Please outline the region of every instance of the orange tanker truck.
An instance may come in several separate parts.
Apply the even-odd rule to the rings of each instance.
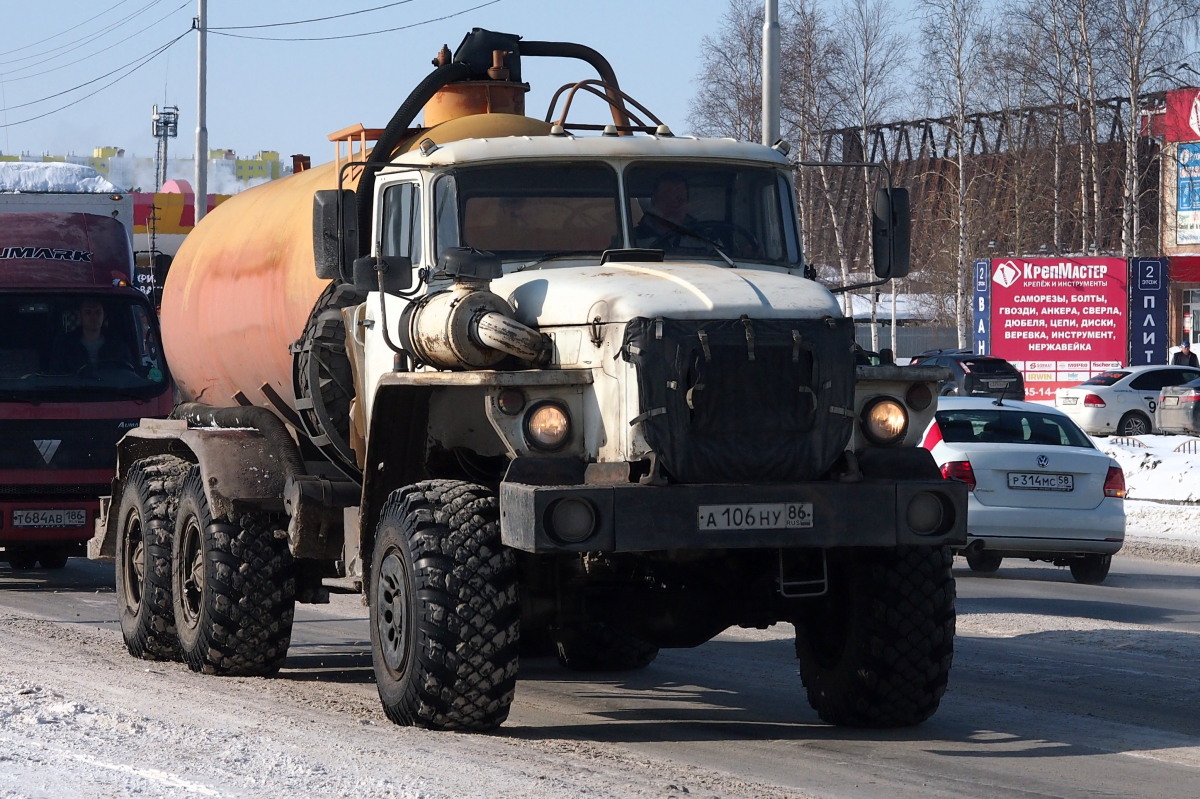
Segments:
[[[679,137],[622,91],[609,63],[591,48],[474,29],[452,55],[447,49],[382,130],[344,130],[364,143],[360,153],[236,195],[207,216],[183,242],[167,279],[162,306],[164,346],[183,400],[168,420],[145,420],[118,444],[118,467],[90,552],[114,560],[122,630],[131,655],[183,659],[193,670],[222,675],[268,675],[286,663],[295,602],[326,602],[331,577],[360,586],[368,605],[372,660],[383,710],[393,722],[437,729],[488,730],[508,717],[521,656],[554,652],[567,669],[645,669],[663,647],[695,647],[732,626],[794,625],[800,670],[811,706],[830,724],[889,727],[917,724],[935,712],[946,686],[953,651],[954,592],[949,545],[965,543],[965,487],[942,477],[917,438],[934,413],[940,369],[855,366],[852,324],[802,259],[791,163],[782,149],[729,140]],[[880,184],[870,227],[878,283],[907,272],[907,194]],[[532,56],[583,60],[599,74],[559,90],[544,120],[525,116],[521,63]],[[568,120],[571,103],[582,94],[598,98],[612,111],[591,124]]]

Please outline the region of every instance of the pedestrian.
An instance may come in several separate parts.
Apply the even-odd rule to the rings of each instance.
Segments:
[[[1200,360],[1198,360],[1197,355],[1190,350],[1190,344],[1186,339],[1180,343],[1180,351],[1173,355],[1171,361],[1171,365],[1179,365],[1200,368]]]

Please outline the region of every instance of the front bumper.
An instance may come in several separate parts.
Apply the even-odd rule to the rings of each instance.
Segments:
[[[506,481],[500,487],[501,532],[504,544],[530,553],[602,551],[610,552],[784,548],[887,547],[915,545],[963,546],[966,542],[967,493],[965,484],[943,480],[866,480],[855,483],[815,482],[762,485],[729,484],[647,485],[535,485]],[[575,530],[567,537],[554,528],[562,502],[577,503],[569,516],[577,522],[591,512],[590,533],[582,538]],[[756,523],[736,529],[713,529],[712,521],[702,522],[699,509],[733,508],[732,518],[754,518]],[[766,506],[804,506],[799,528],[782,526]]]

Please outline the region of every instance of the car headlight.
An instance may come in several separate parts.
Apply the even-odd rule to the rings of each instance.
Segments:
[[[570,433],[570,418],[565,408],[554,402],[542,402],[531,407],[525,418],[525,436],[530,445],[542,450],[553,451],[561,448],[568,440]]]
[[[899,400],[889,397],[880,397],[870,401],[864,408],[861,417],[861,426],[864,434],[871,443],[881,446],[890,446],[900,443],[905,437],[908,427],[908,415],[903,405]]]

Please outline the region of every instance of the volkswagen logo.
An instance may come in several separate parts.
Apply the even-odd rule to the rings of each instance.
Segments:
[[[1047,456],[1043,454],[1037,457],[1037,466],[1044,469],[1048,467],[1049,460]]]

